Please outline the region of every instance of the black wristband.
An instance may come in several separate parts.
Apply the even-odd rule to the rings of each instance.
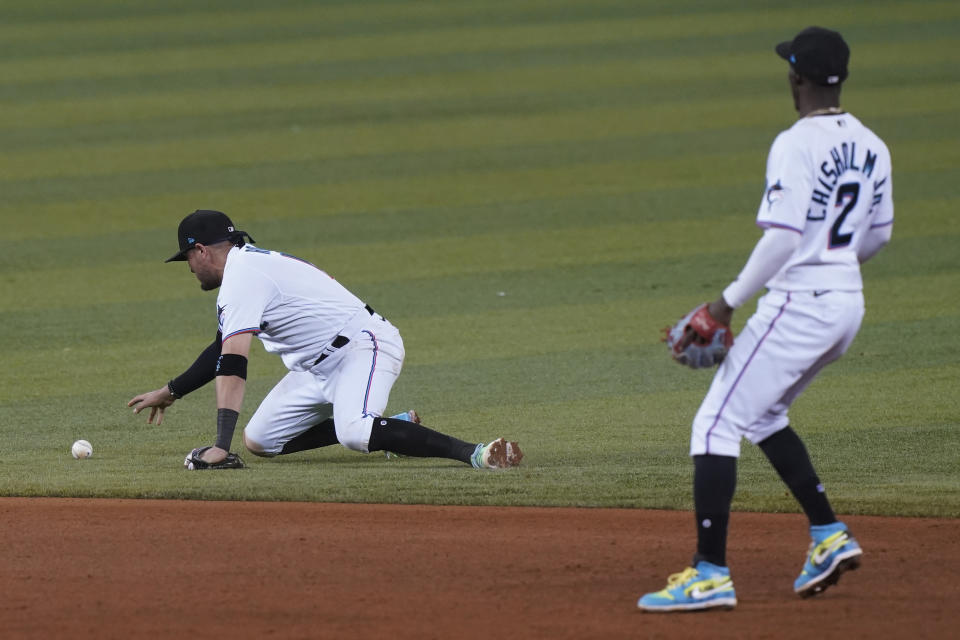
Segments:
[[[239,417],[239,413],[231,409],[223,408],[219,408],[217,415],[217,435],[216,446],[222,449],[229,451],[237,422]]]

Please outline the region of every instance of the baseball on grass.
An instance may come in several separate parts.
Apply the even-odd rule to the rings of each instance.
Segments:
[[[71,450],[72,456],[76,459],[83,459],[91,457],[93,453],[92,445],[88,441],[80,439],[74,442]]]

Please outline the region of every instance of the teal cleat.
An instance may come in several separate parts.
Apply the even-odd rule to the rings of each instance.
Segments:
[[[416,424],[420,424],[421,420],[419,416],[416,411],[412,409],[389,417],[393,419],[401,420],[415,423]]]
[[[637,605],[639,609],[648,612],[673,612],[696,611],[718,608],[733,609],[737,603],[735,592],[728,568],[701,561],[694,567],[690,567],[681,572],[670,576],[666,587],[661,591],[646,594],[639,599]]]
[[[801,573],[794,583],[794,591],[804,599],[818,594],[837,583],[842,573],[857,569],[861,563],[862,550],[857,542],[849,533],[845,525],[841,521],[827,525],[810,526],[812,541]]]

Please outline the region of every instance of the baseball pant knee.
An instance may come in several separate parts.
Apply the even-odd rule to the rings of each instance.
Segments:
[[[264,446],[249,436],[246,430],[243,431],[243,441],[246,448],[251,454],[262,457],[275,457],[276,453],[266,451]]]
[[[345,447],[351,450],[369,454],[369,442],[372,429],[373,417],[361,417],[359,416],[353,419],[340,421],[335,418],[335,430],[338,441]]]

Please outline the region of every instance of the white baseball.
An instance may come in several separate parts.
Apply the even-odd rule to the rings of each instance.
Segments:
[[[74,442],[71,449],[72,456],[76,459],[83,459],[91,457],[93,453],[92,445],[88,441],[80,439]]]

